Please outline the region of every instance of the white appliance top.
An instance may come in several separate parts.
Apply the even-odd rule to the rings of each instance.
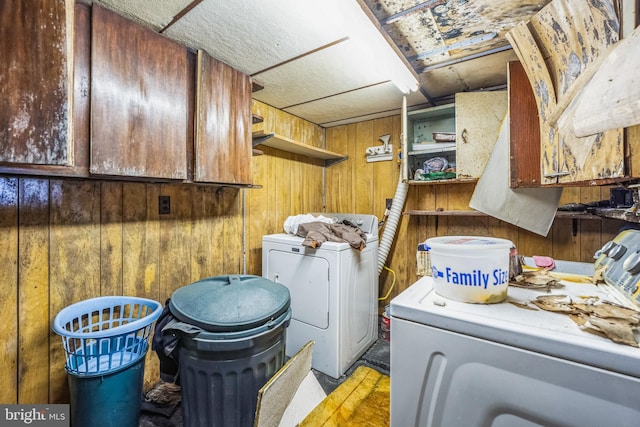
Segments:
[[[331,218],[337,223],[346,220],[359,227],[366,235],[367,246],[370,244],[377,244],[378,238],[378,220],[375,215],[353,214],[319,213],[313,213],[314,216],[322,215],[326,217]],[[261,238],[266,242],[283,243],[296,246],[302,246],[303,238],[296,235],[284,233],[265,235]],[[322,249],[327,250],[338,251],[349,250],[353,249],[347,242],[334,242],[328,241],[321,244],[317,249],[318,250]],[[311,248],[306,248],[309,250],[316,250]]]
[[[640,348],[615,343],[607,339],[582,330],[565,314],[550,312],[539,309],[529,309],[516,306],[509,302],[528,303],[540,295],[546,294],[546,290],[525,289],[509,286],[507,300],[497,304],[474,304],[458,302],[441,297],[433,290],[431,277],[423,277],[391,301],[390,314],[392,318],[399,318],[462,334],[508,345],[634,376],[640,378]],[[562,281],[564,287],[551,290],[551,293],[573,296],[596,296],[606,300],[628,306],[629,302],[609,291],[608,285],[595,285]]]
[[[339,251],[354,250],[347,242],[333,242],[329,241],[322,243],[318,248],[305,247],[302,245],[304,238],[292,234],[282,233],[278,233],[280,234],[265,235],[261,238],[263,242],[268,242],[289,245],[292,247],[299,247],[300,253],[314,252],[320,250],[329,250],[339,252]]]
[[[342,223],[343,221],[347,221],[357,226],[366,234],[368,239],[371,235],[371,238],[377,240],[378,236],[378,219],[375,215],[365,214],[354,214],[332,213],[319,213],[314,215],[321,215],[333,219],[337,223]]]

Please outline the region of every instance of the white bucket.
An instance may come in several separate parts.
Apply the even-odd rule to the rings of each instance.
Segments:
[[[443,297],[462,302],[487,304],[501,302],[506,299],[509,279],[510,249],[514,246],[512,242],[505,239],[474,236],[444,236],[427,239],[425,243],[429,246],[432,273],[434,282],[434,290]]]

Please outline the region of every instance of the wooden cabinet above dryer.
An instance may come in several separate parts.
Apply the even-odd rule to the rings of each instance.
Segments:
[[[193,75],[189,73],[187,48],[161,35],[94,4],[92,24],[91,89],[91,153],[90,170],[91,174],[126,177],[170,179],[187,180],[188,112],[190,101],[188,87]]]
[[[0,25],[2,32],[0,39],[0,55],[3,64],[0,68],[0,94],[2,98],[0,112],[0,165],[37,165],[70,166],[73,162],[71,98],[73,53],[73,2],[56,0],[0,1]]]
[[[526,169],[526,165],[519,164],[514,167],[512,158],[512,184],[523,186],[528,184],[557,186],[605,184],[628,178],[629,171],[625,164],[625,145],[623,129],[614,129],[585,137],[579,137],[574,133],[573,119],[577,96],[599,66],[609,49],[618,40],[619,22],[613,0],[594,2],[575,2],[568,0],[553,0],[532,17],[529,22],[520,22],[506,34],[522,65],[524,72],[518,67],[509,66],[511,127],[511,150],[529,150],[523,143],[522,133],[530,131],[529,118],[535,115],[539,120],[538,142],[539,152],[537,177],[516,174]],[[514,80],[522,78],[521,74],[526,74],[531,90]],[[528,91],[525,96],[534,98],[534,104],[519,97]],[[516,96],[515,84],[521,87]],[[534,159],[521,159],[526,163]]]
[[[197,92],[194,155],[194,182],[223,183],[245,185],[252,183],[252,86],[250,77],[208,55],[203,51],[198,51],[197,70]]]

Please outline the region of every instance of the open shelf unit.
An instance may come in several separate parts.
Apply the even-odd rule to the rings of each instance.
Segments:
[[[320,148],[315,147],[301,143],[281,135],[273,133],[265,133],[264,130],[258,130],[253,132],[253,146],[262,145],[288,152],[318,159],[325,160],[325,166],[329,166],[348,158],[347,156]]]

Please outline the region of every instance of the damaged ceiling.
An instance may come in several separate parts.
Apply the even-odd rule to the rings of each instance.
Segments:
[[[371,58],[367,51],[369,43],[360,41],[351,32],[354,27],[367,26],[381,34],[419,81],[419,90],[408,94],[407,103],[410,108],[421,108],[450,102],[456,92],[502,88],[506,83],[506,62],[517,59],[504,34],[520,21],[527,20],[550,1],[524,0],[324,0],[318,3],[305,0],[96,0],[88,3],[99,4],[185,45],[194,50],[199,49],[249,75],[265,88],[252,94],[255,99],[325,127],[335,126],[400,113],[403,94],[386,73],[386,61],[379,57]],[[359,16],[347,18],[354,8]]]

